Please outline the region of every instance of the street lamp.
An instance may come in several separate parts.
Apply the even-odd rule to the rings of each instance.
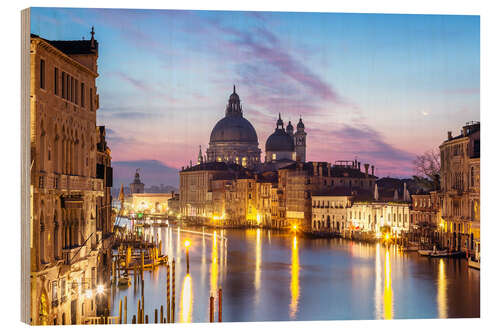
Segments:
[[[101,295],[104,293],[104,286],[101,284],[97,286],[96,290],[96,294]]]
[[[296,232],[298,228],[298,227],[295,223],[292,227],[293,231]]]
[[[186,249],[186,262],[187,270],[187,274],[189,274],[189,248],[191,244],[189,240],[186,240],[184,244]]]

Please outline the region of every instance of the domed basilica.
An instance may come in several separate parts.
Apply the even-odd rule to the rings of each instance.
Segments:
[[[243,117],[242,109],[239,97],[233,85],[233,92],[229,98],[225,113],[225,117],[218,121],[211,132],[209,146],[206,152],[206,156],[204,159],[201,152],[201,146],[198,158],[198,163],[209,162],[217,162],[234,163],[244,167],[253,169],[259,166],[261,162],[260,156],[262,151],[259,149],[258,138],[256,132],[252,124],[248,120]],[[279,115],[275,131],[269,137],[266,142],[266,151],[265,162],[271,162],[282,160],[289,160],[305,162],[306,156],[306,137],[305,128],[301,118],[297,125],[297,130],[294,134],[293,126],[290,121],[285,131],[281,115]]]

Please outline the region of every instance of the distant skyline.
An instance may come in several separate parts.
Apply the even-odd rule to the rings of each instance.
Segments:
[[[273,132],[279,111],[287,124],[290,119],[295,126],[301,114],[306,127],[308,160],[331,162],[353,158],[375,165],[377,176],[405,177],[414,174],[412,162],[416,155],[437,147],[444,141],[448,130],[456,134],[467,121],[480,120],[480,27],[479,16],[261,12],[251,12],[33,8],[31,15],[31,32],[48,39],[89,39],[91,26],[95,27],[95,37],[99,42],[99,77],[97,81],[100,104],[97,124],[106,126],[114,165],[151,165],[164,164],[166,169],[178,169],[196,160],[199,144],[206,150],[213,125],[224,116],[225,106],[234,83],[242,101],[244,115],[256,128],[261,150],[265,152],[265,140]],[[159,172],[147,185],[167,183]]]

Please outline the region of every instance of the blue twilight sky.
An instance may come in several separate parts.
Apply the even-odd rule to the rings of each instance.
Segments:
[[[224,115],[225,105],[235,83],[242,102],[244,116],[251,121],[258,133],[260,148],[264,150],[265,140],[273,132],[278,112],[295,126],[301,114],[308,133],[308,160],[331,161],[357,158],[362,161],[375,164],[377,176],[407,176],[413,173],[412,161],[416,155],[439,146],[449,129],[455,133],[468,121],[479,120],[480,98],[480,16],[352,14],[316,13],[192,11],[43,8],[33,8],[31,16],[31,32],[48,39],[88,39],[92,24],[99,42],[99,65],[98,92],[100,96],[98,124],[107,126],[113,162],[155,163],[175,168],[196,160],[199,144],[206,150],[212,126]],[[149,182],[164,182],[155,175]]]

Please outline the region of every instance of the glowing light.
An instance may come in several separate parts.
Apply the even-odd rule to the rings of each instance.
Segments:
[[[259,214],[258,213],[256,219],[257,217],[257,223],[260,224],[261,222],[261,215]]]
[[[292,228],[295,232],[298,228],[298,226],[297,225],[293,225]]]
[[[384,236],[385,240],[389,240],[390,239],[390,235],[386,233]]]
[[[90,299],[92,296],[92,291],[89,289],[87,289],[85,295],[87,299]]]
[[[192,288],[192,280],[190,274],[187,274],[184,278],[182,287],[180,308],[180,323],[188,323],[192,322],[192,305],[193,301]]]
[[[186,240],[184,243],[185,247],[188,248],[190,247],[191,243],[189,240]]]
[[[104,292],[104,286],[102,285],[98,285],[96,289],[96,293],[99,295],[103,294]]]
[[[300,294],[300,286],[299,273],[300,269],[299,258],[297,243],[297,238],[298,237],[294,236],[292,250],[292,257],[290,288],[291,295],[290,310],[290,318],[295,320]]]

